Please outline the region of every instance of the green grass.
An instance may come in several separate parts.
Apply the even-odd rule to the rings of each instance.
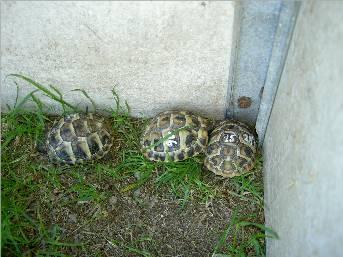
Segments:
[[[213,251],[213,256],[220,257],[265,257],[265,238],[277,239],[279,238],[276,232],[275,232],[270,228],[265,226],[264,224],[255,222],[257,219],[257,214],[251,215],[245,214],[245,209],[241,206],[237,206],[233,212],[228,225],[226,229],[219,238],[218,242]],[[255,208],[257,213],[263,210],[263,182],[258,174],[262,169],[262,156],[258,154],[254,169],[251,171],[230,179],[229,181],[229,196],[238,198],[242,202],[247,202]]]
[[[256,172],[261,170],[262,168],[262,157],[260,154],[255,162],[255,166],[253,170],[231,179],[231,183],[234,185],[235,191],[231,193],[243,199],[244,200],[251,201],[250,198],[245,197],[248,195],[252,195],[255,203],[261,208],[263,208],[263,181],[257,181],[256,174]]]
[[[161,171],[163,172],[156,178],[156,182],[159,187],[163,185],[169,187],[176,196],[181,200],[182,206],[184,206],[190,197],[195,196],[205,202],[210,199],[214,197],[216,193],[214,187],[204,182],[202,178],[203,178],[204,173],[202,169],[203,157],[199,156],[194,158],[188,159],[182,162],[173,162],[163,163]]]
[[[279,239],[277,233],[270,228],[258,223],[248,221],[244,220],[247,218],[242,215],[238,215],[234,210],[230,223],[227,228],[220,237],[218,242],[214,249],[213,256],[230,257],[249,257],[247,256],[265,257],[265,238]],[[253,229],[253,231],[248,231],[249,229]]]
[[[53,99],[61,103],[64,111],[69,108],[76,109],[72,105],[64,101],[62,96],[57,89],[51,86],[51,91],[48,89],[26,77],[18,75],[10,75],[22,78],[38,88],[19,101],[18,96],[13,107],[8,107],[8,114],[2,115],[1,124],[2,131],[1,138],[1,162],[2,168],[1,191],[1,214],[2,218],[1,229],[1,253],[10,256],[67,256],[60,253],[61,249],[67,247],[77,247],[77,244],[60,241],[60,231],[58,226],[50,225],[47,221],[43,220],[40,214],[42,210],[38,207],[30,206],[36,200],[37,192],[45,193],[40,195],[42,202],[48,201],[53,188],[58,188],[60,184],[58,176],[58,169],[51,167],[47,170],[32,162],[32,153],[35,152],[34,146],[43,138],[46,123],[50,121],[48,116],[44,112],[44,105],[35,94],[40,90]],[[28,102],[34,103],[37,108],[33,111],[29,111],[24,108]],[[42,190],[42,186],[47,186],[48,190]],[[19,95],[19,88],[17,88],[17,95]]]
[[[119,96],[113,88],[114,107],[110,111],[112,119],[111,126],[118,136],[117,140],[117,144],[121,146],[117,154],[119,164],[113,168],[104,168],[107,172],[111,169],[110,174],[115,177],[124,179],[132,175],[140,176],[137,181],[123,189],[123,191],[128,191],[132,189],[136,189],[150,179],[154,172],[158,170],[162,172],[155,180],[156,186],[168,186],[175,195],[179,198],[184,205],[193,192],[198,192],[201,197],[205,200],[216,195],[212,188],[201,180],[202,174],[202,158],[199,157],[176,163],[172,162],[168,163],[157,163],[151,162],[144,158],[140,151],[140,138],[147,120],[141,119],[135,119],[130,116],[130,108],[127,102],[121,103]],[[4,116],[3,120],[9,128],[8,132],[4,135],[5,141],[2,145],[7,150],[6,146],[17,137],[23,137],[28,136],[36,140],[42,138],[45,126],[45,122],[50,120],[44,113],[44,105],[38,98],[34,96],[35,91],[26,97],[7,114]],[[50,86],[50,89],[35,81],[25,76],[16,74],[11,74],[10,76],[22,79],[36,88],[52,99],[60,103],[65,113],[67,113],[71,110],[77,110],[76,107],[64,100],[62,93],[58,91],[57,87]],[[25,111],[22,107],[30,100],[36,103],[37,111],[33,112]],[[81,198],[95,194],[91,188],[86,189],[76,188],[75,190],[87,191],[84,193],[80,192]],[[79,91],[90,101],[95,111],[97,109],[95,103],[85,91],[80,89],[76,89],[73,91]]]
[[[215,195],[214,190],[208,185],[201,181],[202,172],[202,162],[203,158],[194,158],[186,160],[182,162],[170,162],[166,163],[162,162],[151,162],[144,157],[140,151],[140,140],[144,127],[148,120],[143,119],[139,120],[130,117],[130,109],[127,103],[124,105],[121,104],[119,97],[115,90],[111,90],[115,101],[115,108],[112,108],[113,128],[119,135],[123,142],[124,149],[120,153],[121,158],[119,163],[112,172],[123,179],[129,176],[135,176],[139,179],[135,182],[122,189],[128,191],[136,189],[146,183],[156,172],[157,176],[153,182],[158,186],[167,186],[180,200],[183,206],[195,190],[204,200]],[[166,140],[169,138],[164,138],[160,140]],[[160,141],[156,144],[162,143]]]
[[[47,116],[43,113],[41,107],[36,112],[32,112],[22,109],[22,106],[29,101],[33,101],[34,93],[31,93],[23,99],[20,103],[15,105],[13,109],[11,109],[9,113],[3,116],[1,120],[2,128],[2,138],[4,139],[2,142],[1,147],[3,151],[7,149],[7,147],[11,142],[17,138],[25,137],[36,140],[42,137],[45,126],[45,122],[48,120]],[[37,104],[38,108],[42,106]]]
[[[76,172],[75,173],[71,173],[74,178],[76,178],[76,180],[73,184],[66,192],[76,194],[73,198],[76,204],[78,202],[82,202],[93,201],[99,203],[105,199],[105,195],[103,192],[99,192],[93,185],[88,183],[83,176]]]
[[[33,92],[41,91],[44,95],[61,104],[62,108],[64,112],[62,113],[65,113],[73,111],[75,112],[80,111],[79,109],[65,100],[64,99],[62,93],[55,87],[51,85],[50,84],[50,89],[47,87],[37,82],[26,76],[25,76],[18,74],[10,74],[6,77],[12,77],[19,78],[27,82],[31,85],[37,89]]]
[[[43,138],[46,125],[53,120],[44,113],[47,108],[36,95],[38,91],[55,101],[60,103],[64,114],[76,111],[83,111],[64,100],[62,93],[54,86],[46,87],[22,75],[12,74],[11,77],[22,79],[37,89],[19,101],[18,97],[14,107],[9,107],[9,112],[2,116],[1,161],[2,168],[1,195],[2,210],[1,239],[1,251],[9,256],[68,256],[63,253],[68,248],[83,248],[83,244],[75,244],[64,239],[61,235],[61,229],[56,225],[52,225],[51,221],[44,219],[41,214],[44,209],[49,210],[53,209],[54,192],[61,191],[66,198],[65,205],[74,205],[80,202],[102,203],[108,196],[105,191],[88,181],[89,174],[96,177],[97,181],[104,181],[108,183],[122,183],[121,192],[129,193],[148,184],[152,185],[156,191],[167,190],[180,201],[180,207],[184,207],[188,202],[193,200],[206,202],[220,195],[213,180],[205,179],[210,175],[202,170],[203,156],[199,156],[180,162],[151,162],[144,157],[140,150],[140,137],[148,120],[132,118],[130,114],[130,108],[126,102],[122,103],[116,92],[113,88],[114,106],[109,112],[111,129],[116,133],[115,150],[110,161],[102,161],[97,163],[72,166],[56,166],[38,161],[35,146]],[[264,236],[276,236],[270,230],[262,225],[252,222],[245,222],[240,218],[234,217],[213,251],[216,253],[221,252],[229,256],[254,256],[249,253],[256,253],[256,256],[264,256]],[[253,171],[227,181],[229,193],[241,201],[251,202],[263,211],[263,183],[256,178],[255,172],[261,168],[262,161],[258,158],[256,167]],[[147,237],[138,239],[129,243],[108,239],[112,244],[120,247],[131,253],[142,256],[153,256],[143,247],[145,243],[152,243],[152,239]],[[76,89],[90,101],[93,110],[98,110],[91,97],[84,90]],[[37,108],[33,111],[29,111],[24,108],[28,102],[34,103]],[[37,200],[43,206],[36,206]],[[67,178],[68,182],[63,181]]]
[[[199,157],[188,159],[182,162],[152,162],[146,159],[141,153],[134,151],[126,151],[123,157],[123,161],[116,166],[114,172],[119,178],[124,179],[134,176],[137,178],[136,182],[130,184],[121,190],[124,192],[134,190],[145,184],[148,180],[153,180],[154,185],[158,188],[165,187],[171,191],[180,201],[183,207],[186,204],[190,197],[194,196],[205,201],[214,197],[216,193],[213,186],[206,184],[202,179],[204,173],[202,169],[202,163],[203,157]]]
[[[6,256],[66,256],[59,253],[62,248],[67,247],[77,247],[78,245],[60,240],[60,231],[58,226],[49,224],[50,223],[42,219],[41,215],[42,209],[38,206],[31,206],[37,198],[37,193],[41,192],[45,192],[39,196],[43,203],[52,197],[46,194],[52,193],[52,188],[59,186],[58,177],[54,174],[43,172],[29,162],[27,152],[21,152],[19,149],[14,152],[7,151],[2,153],[2,177],[1,186],[2,190],[1,199],[2,210],[1,211],[2,218],[1,229],[1,244],[2,254],[6,253]],[[16,156],[15,155],[26,156],[19,161],[12,161]],[[43,182],[50,190],[42,190]],[[24,166],[25,172],[21,172]]]

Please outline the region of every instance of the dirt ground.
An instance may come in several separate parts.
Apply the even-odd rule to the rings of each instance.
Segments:
[[[211,174],[206,177],[207,180],[216,180],[217,196],[207,201],[202,201],[198,199],[189,199],[184,205],[165,187],[157,188],[150,181],[138,190],[128,193],[120,192],[133,178],[120,182],[110,178],[99,178],[90,172],[91,166],[80,172],[81,178],[94,188],[101,199],[81,200],[79,196],[69,190],[73,185],[79,179],[65,171],[58,176],[62,186],[49,192],[44,188],[33,195],[28,212],[33,218],[40,216],[46,226],[50,228],[57,225],[60,231],[59,241],[83,245],[70,247],[60,247],[60,253],[73,256],[211,256],[223,232],[227,229],[233,210],[237,211],[250,221],[263,223],[263,210],[253,202],[248,192],[241,192],[245,197],[241,198],[239,193],[235,195],[231,193],[237,191],[235,187],[239,186],[220,179]],[[36,177],[36,182],[44,187],[44,178]],[[38,249],[44,249],[44,245],[38,245]]]
[[[170,196],[157,195],[148,189],[132,195],[122,195],[113,186],[108,189],[112,195],[103,205],[94,205],[90,203],[81,203],[71,207],[59,208],[49,215],[52,223],[58,224],[65,229],[65,235],[66,241],[86,243],[92,245],[92,253],[101,253],[105,256],[137,256],[137,254],[127,252],[127,249],[120,246],[124,241],[126,245],[142,249],[154,256],[207,256],[211,254],[220,235],[225,229],[229,221],[231,210],[223,201],[216,200],[206,203],[188,203],[184,208],[180,207],[179,201]],[[113,240],[120,243],[116,244],[110,242]],[[89,223],[93,216],[95,221]],[[72,252],[76,257],[78,251]]]

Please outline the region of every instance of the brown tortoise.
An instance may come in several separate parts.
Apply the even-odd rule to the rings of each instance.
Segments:
[[[159,114],[154,118],[150,122],[147,126],[141,140],[142,150],[143,154],[149,159],[153,161],[180,161],[199,154],[203,152],[208,142],[208,131],[210,123],[208,119],[202,117],[194,114],[188,111],[167,111]]]
[[[238,121],[232,120],[225,120],[220,123],[212,132],[210,135],[210,140],[206,151],[206,155],[204,163],[205,167],[216,174],[225,177],[232,177],[240,175],[244,172],[252,169],[254,165],[257,148],[257,144],[255,135],[247,125]]]
[[[82,114],[74,113],[66,116],[53,124],[52,128],[48,131],[45,144],[46,150],[51,161],[59,163],[73,164],[102,158],[110,149],[112,145],[112,137],[104,128],[103,119],[96,116],[90,113],[88,114]]]

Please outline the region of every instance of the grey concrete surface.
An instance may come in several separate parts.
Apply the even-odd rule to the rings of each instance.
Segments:
[[[53,84],[63,92],[67,99],[74,103],[83,105],[89,103],[78,94],[69,90],[76,88],[84,88],[101,108],[112,106],[111,88],[116,84],[119,95],[132,107],[132,115],[151,116],[167,109],[186,109],[196,111],[217,118],[224,118],[230,59],[234,10],[234,1],[218,2],[171,2],[138,1],[134,2],[58,1],[1,1],[1,105],[3,109],[6,103],[12,105],[15,99],[16,91],[13,81],[5,78],[7,74],[14,73],[24,74],[46,85]],[[26,95],[32,88],[20,82],[20,96]]]
[[[264,143],[264,159],[266,215],[266,223],[279,233],[280,240],[267,240],[267,256],[272,257],[303,257],[307,256],[336,257],[342,256],[343,229],[342,223],[343,203],[343,157],[343,51],[343,1],[304,1],[301,7],[287,59],[268,126]]]

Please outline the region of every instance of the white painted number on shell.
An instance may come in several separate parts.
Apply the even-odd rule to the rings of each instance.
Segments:
[[[166,144],[170,147],[178,146],[176,145],[178,144],[176,140],[173,139],[175,139],[175,135],[171,135],[173,136],[170,136],[168,140],[167,139]]]
[[[231,143],[235,142],[237,137],[235,134],[231,133],[228,133],[224,134],[224,142],[226,143],[230,142]]]
[[[253,136],[252,135],[244,134],[243,135],[243,140],[249,144],[252,145],[254,145],[255,141]]]

